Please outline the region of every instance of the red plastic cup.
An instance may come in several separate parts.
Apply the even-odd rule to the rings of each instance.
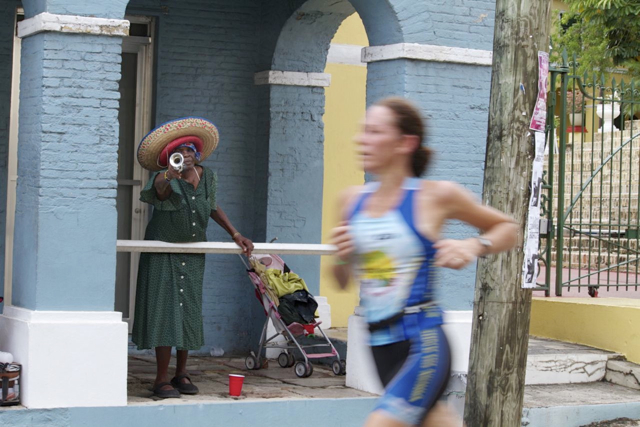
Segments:
[[[241,394],[244,379],[244,375],[230,374],[229,375],[229,394],[232,396],[240,396]]]

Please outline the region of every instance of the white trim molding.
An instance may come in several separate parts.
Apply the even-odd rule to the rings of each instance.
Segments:
[[[362,61],[362,51],[365,46],[344,44],[331,43],[327,57],[327,63],[334,64],[352,65],[366,67],[367,64]]]
[[[259,72],[254,75],[254,81],[255,85],[276,85],[295,86],[318,87],[326,87],[330,86],[331,80],[331,75],[324,73],[314,73],[268,70],[266,71]]]
[[[130,22],[126,20],[101,18],[71,15],[61,15],[44,12],[32,17],[18,23],[18,37],[22,38],[43,32],[58,32],[80,34],[100,35],[124,37],[129,35]]]
[[[399,44],[365,47],[362,51],[362,62],[366,63],[398,59],[409,59],[433,62],[441,62],[488,66],[492,66],[492,52],[487,50],[482,50],[432,45],[408,43],[397,43]]]
[[[4,306],[4,312],[0,317],[0,349],[12,354],[15,362],[22,365],[21,403],[28,408],[90,407],[105,406],[123,406],[127,404],[127,356],[128,328],[119,312],[34,311],[14,306]],[[98,375],[106,369],[108,375]]]

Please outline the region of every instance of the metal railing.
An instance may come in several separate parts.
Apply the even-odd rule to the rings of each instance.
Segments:
[[[544,290],[548,296],[553,288],[556,296],[561,296],[564,289],[585,289],[592,296],[597,296],[598,288],[636,290],[640,284],[639,218],[640,206],[640,123],[630,119],[640,110],[640,95],[633,81],[628,83],[577,75],[575,58],[570,64],[565,53],[562,64],[550,68],[550,92],[547,119],[547,159],[542,188],[540,264],[544,272],[536,290]]]

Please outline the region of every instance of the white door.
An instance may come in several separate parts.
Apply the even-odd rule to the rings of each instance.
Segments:
[[[153,20],[147,17],[129,16],[125,18],[131,22],[130,36],[123,39],[122,52],[122,66],[120,86],[119,129],[118,173],[117,180],[118,184],[116,205],[118,213],[118,222],[117,239],[143,240],[145,227],[148,219],[147,205],[139,201],[139,195],[148,178],[148,173],[140,167],[136,159],[136,152],[138,143],[150,129],[151,123],[152,98]],[[115,303],[115,310],[123,313],[123,320],[127,321],[131,330],[133,320],[137,269],[139,254],[131,253],[117,253]]]
[[[14,27],[11,84],[9,135],[8,164],[7,169],[8,176],[7,187],[6,225],[5,232],[5,257],[4,292],[4,305],[11,305],[12,285],[12,272],[13,250],[15,215],[17,179],[18,124],[19,100],[20,72],[21,46],[21,39],[17,37],[17,23],[24,19],[24,14],[23,9],[19,8],[16,12]]]

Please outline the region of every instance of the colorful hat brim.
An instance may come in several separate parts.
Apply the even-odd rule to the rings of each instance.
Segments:
[[[193,136],[199,138],[202,142],[201,157],[200,161],[205,160],[217,147],[219,140],[219,135],[218,130],[215,125],[206,119],[195,117],[187,117],[170,121],[159,126],[144,137],[138,146],[137,155],[138,161],[143,168],[152,171],[157,171],[164,168],[158,162],[159,157],[163,150],[172,142],[179,138],[187,136]]]

